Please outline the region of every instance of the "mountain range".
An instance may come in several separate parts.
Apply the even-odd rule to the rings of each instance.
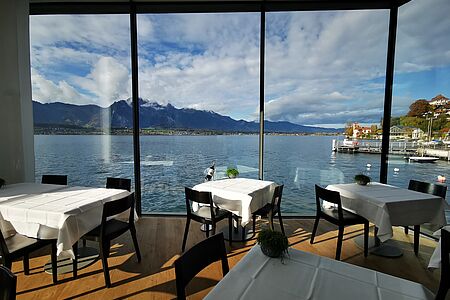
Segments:
[[[175,129],[200,130],[209,130],[229,132],[259,132],[259,123],[242,120],[236,120],[228,116],[221,115],[212,111],[199,110],[188,108],[177,108],[170,104],[163,105],[145,100],[139,98],[139,116],[140,128]],[[133,114],[130,100],[120,100],[115,102],[106,108],[95,105],[77,105],[58,102],[48,103],[41,103],[33,100],[33,113],[35,126],[71,126],[87,128],[101,128],[102,116],[110,116],[110,126],[113,128],[132,128],[133,124]],[[300,125],[284,121],[273,122],[271,121],[265,121],[265,131],[273,133],[331,133],[342,132],[342,129],[325,128]]]

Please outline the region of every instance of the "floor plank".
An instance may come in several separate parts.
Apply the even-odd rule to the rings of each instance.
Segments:
[[[138,238],[142,256],[142,262],[138,264],[134,251],[131,237],[127,234],[115,241],[109,258],[110,272],[113,288],[105,289],[101,260],[78,272],[80,277],[74,281],[71,274],[60,275],[58,284],[53,286],[51,276],[45,273],[42,266],[49,260],[49,249],[36,254],[30,261],[31,275],[24,276],[22,261],[14,262],[13,270],[18,276],[18,299],[144,299],[176,299],[174,262],[180,254],[185,219],[181,217],[142,217],[137,224]],[[365,259],[361,250],[354,242],[353,238],[362,234],[362,226],[346,227],[342,253],[343,261],[422,283],[432,291],[436,291],[439,283],[440,271],[429,272],[426,267],[432,252],[436,246],[436,242],[421,236],[419,256],[415,256],[413,250],[413,236],[404,234],[402,228],[395,228],[394,239],[405,254],[400,258],[392,259],[370,255]],[[312,246],[309,241],[313,223],[313,219],[285,219],[285,227],[289,240],[293,248],[332,258],[335,254],[337,228],[325,221],[321,221],[315,242]],[[191,299],[201,299],[222,278],[220,266],[217,262],[201,272],[188,286],[187,292]],[[255,238],[246,243],[233,243],[231,250],[227,243],[229,266],[233,267],[255,243]],[[192,222],[187,244],[187,249],[206,237],[199,229],[199,223]],[[219,224],[218,228],[227,226],[226,220]],[[266,221],[259,221],[258,226],[267,226]],[[90,246],[96,245],[88,242]]]

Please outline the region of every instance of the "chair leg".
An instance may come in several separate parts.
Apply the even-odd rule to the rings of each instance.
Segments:
[[[56,284],[57,282],[57,244],[55,239],[51,244],[51,257],[52,271],[52,275],[53,283]]]
[[[229,224],[229,245],[231,249],[232,243],[232,239],[233,221],[231,213],[228,218]]]
[[[107,258],[107,249],[106,249],[109,243],[105,243],[101,241],[100,240],[99,246],[100,244],[100,252],[102,263],[105,281],[105,284],[107,288],[111,287],[111,283],[110,278],[108,265]]]
[[[29,255],[27,252],[25,255],[24,253],[23,259],[23,263],[24,273],[25,275],[29,275]]]
[[[268,215],[270,227],[271,227],[272,231],[274,231],[273,217],[273,213],[271,211]]]
[[[338,238],[336,251],[336,255],[335,259],[338,260],[340,260],[342,245],[343,240],[344,226],[339,226],[338,234]]]
[[[284,236],[285,234],[285,232],[283,223],[281,213],[281,211],[278,211],[278,216],[281,229],[281,230],[283,234]]]
[[[191,219],[187,218],[186,223],[184,235],[182,245],[182,252],[184,252],[185,248],[188,235],[189,230],[190,220]]]
[[[215,235],[216,231],[216,224],[214,221],[212,224],[212,232],[211,230],[212,235]]]
[[[318,226],[320,218],[318,214],[315,219],[315,221],[312,232],[310,242],[310,244],[313,244],[315,236]]]
[[[3,258],[3,262],[4,266],[11,270],[12,266],[12,260],[5,258]]]
[[[205,230],[206,236],[206,238],[209,238],[209,230],[210,232],[209,228],[209,224],[205,224],[206,232]]]
[[[256,216],[254,213],[252,217],[253,217],[253,228],[252,226],[253,230],[253,234],[255,234],[256,228]]]
[[[74,257],[72,261],[73,274],[73,278],[77,278],[78,259],[78,242],[75,242],[73,246],[72,245],[73,254],[74,252]]]
[[[366,222],[364,225],[364,256],[367,257],[368,255],[368,248],[369,232],[369,222]]]
[[[130,230],[133,241],[134,246],[138,262],[141,262],[141,255],[138,243],[136,231],[134,224],[130,226]]]
[[[420,229],[420,225],[415,225],[414,228],[414,252],[417,257],[419,251],[419,247]]]
[[[407,234],[409,233],[409,229],[408,226],[405,226],[404,229],[404,233]]]

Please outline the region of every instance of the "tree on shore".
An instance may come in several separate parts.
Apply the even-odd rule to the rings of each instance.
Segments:
[[[417,100],[410,105],[409,108],[410,109],[407,115],[409,117],[422,117],[428,113],[432,110],[432,108],[428,101],[424,99],[420,99],[418,100]]]

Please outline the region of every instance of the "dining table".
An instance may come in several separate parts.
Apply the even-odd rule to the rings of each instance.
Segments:
[[[401,299],[405,300],[434,299],[433,293],[421,284],[393,276],[380,272],[324,257],[311,253],[289,248],[289,255],[282,260],[278,258],[271,258],[263,254],[259,245],[255,245],[224,277],[210,292],[204,299],[225,300],[238,299],[242,300],[251,299],[281,299],[285,300],[294,299],[323,299],[346,300],[351,299],[380,300]]]
[[[72,247],[82,236],[101,224],[101,218],[104,203],[125,197],[131,193],[126,190],[89,187],[32,183],[18,183],[4,186],[0,190],[0,226],[5,237],[18,233],[29,237],[43,239],[57,239],[57,256],[74,258]]]
[[[432,270],[433,269],[437,269],[441,268],[441,242],[442,244],[441,237],[441,230],[445,230],[449,232],[450,232],[450,226],[446,225],[448,226],[445,226],[433,233],[434,237],[439,239],[436,247],[433,252],[428,265],[428,269]]]
[[[375,225],[377,229],[377,239],[382,242],[386,242],[393,237],[393,230],[392,226],[411,226],[429,223],[439,227],[446,225],[445,210],[449,208],[446,200],[438,196],[419,192],[386,184],[376,182],[372,182],[366,185],[360,185],[355,183],[343,184],[334,184],[327,186],[327,189],[340,192],[342,207],[367,219]],[[401,256],[402,253],[399,248],[382,244],[370,252],[373,254],[391,257]],[[324,203],[323,205],[327,206],[330,204]]]
[[[276,185],[274,182],[248,178],[241,178],[237,178],[208,181],[194,186],[194,190],[205,192],[211,192],[214,204],[223,209],[230,211],[239,219],[233,232],[232,241],[238,241],[246,240],[254,236],[254,232],[247,231],[245,226],[252,220],[252,213],[271,202]],[[230,238],[227,230],[222,230],[226,239]]]

